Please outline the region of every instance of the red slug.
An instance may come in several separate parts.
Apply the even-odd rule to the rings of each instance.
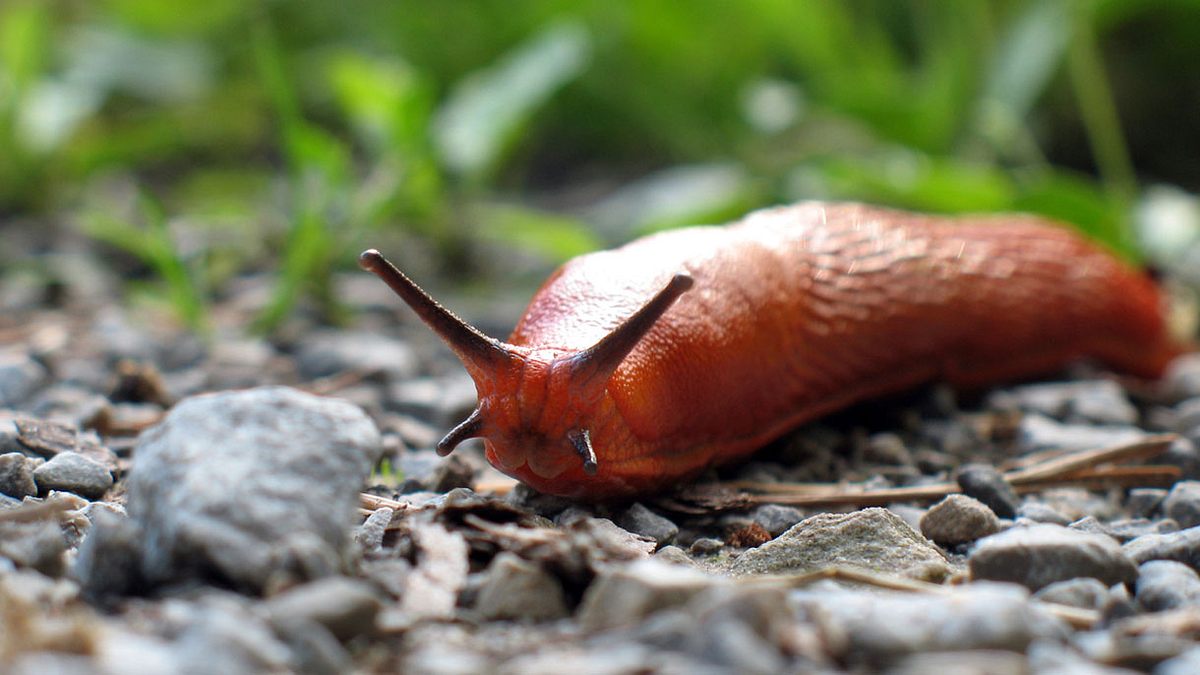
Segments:
[[[1085,356],[1137,376],[1156,377],[1181,349],[1167,335],[1159,288],[1147,277],[1065,227],[1032,216],[935,217],[855,204],[807,203],[755,212],[729,226],[687,228],[648,236],[617,249],[580,256],[559,267],[536,294],[506,343],[488,337],[444,309],[374,250],[363,252],[360,265],[382,278],[457,354],[476,383],[479,401],[475,411],[437,445],[443,456],[468,437],[482,437],[490,463],[542,492],[584,499],[603,499],[664,491],[710,466],[737,460],[800,424],[862,400],[937,380],[965,388],[1043,373]]]

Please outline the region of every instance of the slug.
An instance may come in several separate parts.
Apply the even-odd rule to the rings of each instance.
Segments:
[[[736,461],[799,425],[862,400],[940,380],[957,387],[973,387],[1045,373],[1085,356],[1137,377],[1157,377],[1182,349],[1168,334],[1160,291],[1150,278],[1064,226],[1032,216],[937,217],[856,204],[804,203],[754,212],[734,224],[671,230],[567,261],[541,286],[506,343],[490,338],[446,310],[374,250],[363,252],[359,264],[385,281],[458,356],[475,382],[479,405],[436,446],[443,457],[467,438],[482,437],[490,464],[542,492],[592,501],[666,491],[713,465]]]

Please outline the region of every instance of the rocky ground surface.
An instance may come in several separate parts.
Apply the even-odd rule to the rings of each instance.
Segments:
[[[1162,383],[1127,382],[1096,370],[1076,369],[1067,380],[1004,387],[967,398],[937,388],[853,410],[800,430],[739,467],[704,477],[710,483],[848,482],[878,488],[957,483],[962,494],[869,508],[703,503],[675,494],[631,504],[588,505],[535,494],[487,468],[477,444],[440,459],[431,447],[475,403],[471,382],[377,284],[353,280],[357,327],[338,331],[301,325],[270,342],[227,327],[204,341],[87,297],[49,310],[43,287],[9,281],[0,292],[0,670],[10,673],[563,673],[1054,673],[1200,673],[1200,358],[1182,358]],[[1176,467],[1178,476],[1120,487],[1085,485],[1016,490],[1000,471],[1013,457],[1104,447],[1164,431],[1179,435],[1154,462]],[[218,307],[217,326],[240,326],[262,289],[249,284]]]

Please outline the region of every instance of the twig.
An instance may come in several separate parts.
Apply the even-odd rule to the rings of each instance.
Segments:
[[[1048,460],[1026,468],[1006,473],[1005,478],[1014,486],[1046,479],[1068,475],[1075,470],[1097,466],[1103,464],[1148,459],[1163,453],[1175,439],[1176,435],[1165,434],[1147,437],[1101,449],[1072,452],[1057,458]]]
[[[1179,468],[1167,466],[1106,466],[1118,462],[1149,459],[1164,452],[1175,439],[1174,435],[1165,434],[1147,437],[1103,448],[1054,454],[1033,465],[1005,473],[1004,477],[1018,492],[1031,492],[1057,486],[1099,486],[1161,485],[1173,483],[1180,475]],[[805,506],[832,505],[850,505],[875,506],[904,501],[931,501],[962,491],[957,484],[948,482],[927,485],[877,489],[868,489],[860,485],[735,482],[732,487],[760,494],[741,494],[735,496],[756,503],[770,503]]]
[[[407,503],[384,497],[367,493],[360,493],[360,507],[369,513],[380,508],[391,508],[397,511],[405,510],[409,507]]]
[[[317,395],[328,395],[357,384],[370,377],[375,375],[380,371],[377,369],[355,369],[341,372],[335,375],[318,379],[299,385],[298,389]]]

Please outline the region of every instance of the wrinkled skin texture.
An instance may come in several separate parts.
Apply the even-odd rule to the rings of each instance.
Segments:
[[[618,249],[581,256],[563,265],[539,290],[508,341],[522,358],[520,367],[477,382],[486,422],[482,430],[488,458],[496,467],[544,492],[585,499],[603,499],[664,491],[713,465],[737,460],[798,425],[861,400],[939,380],[970,387],[1047,372],[1080,357],[1094,357],[1117,370],[1155,378],[1180,350],[1167,337],[1159,289],[1146,277],[1066,227],[1028,216],[941,218],[851,204],[808,203],[756,212],[730,226],[678,229],[639,240]],[[688,272],[695,281],[620,364],[603,391],[573,401],[569,379],[549,376],[554,358],[590,347],[645,303],[677,272]],[[570,428],[587,428],[598,459],[598,472],[588,476],[565,434]]]

